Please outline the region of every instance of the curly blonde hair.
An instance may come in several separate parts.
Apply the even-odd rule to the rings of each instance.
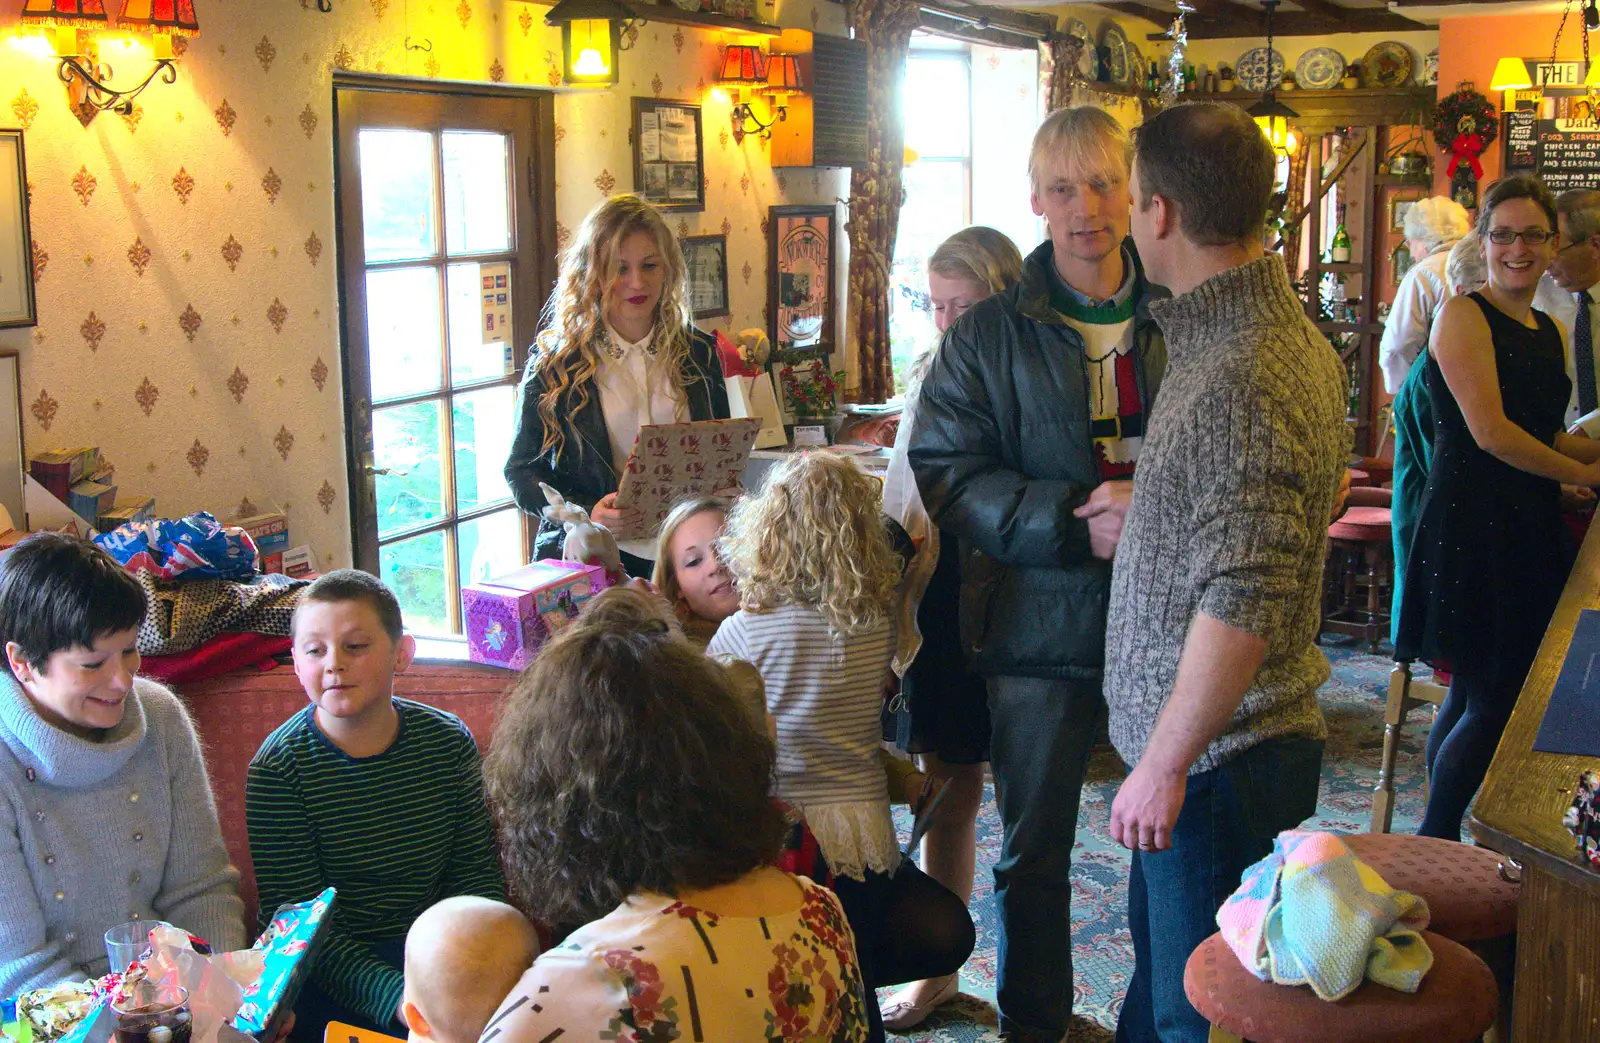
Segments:
[[[622,194],[603,201],[586,216],[568,249],[563,253],[556,288],[547,302],[541,330],[534,346],[534,363],[545,379],[537,410],[545,430],[540,455],[554,451],[558,456],[566,443],[562,420],[581,411],[588,404],[592,379],[601,363],[600,346],[605,335],[604,318],[611,302],[608,298],[617,275],[619,250],[624,239],[640,231],[651,237],[666,269],[662,293],[657,305],[654,336],[659,362],[682,386],[685,361],[689,353],[692,316],[687,297],[687,270],[679,243],[657,209],[635,195]]]
[[[719,547],[738,585],[741,608],[758,614],[789,603],[815,608],[838,633],[851,634],[870,629],[887,616],[901,573],[881,517],[881,486],[850,459],[828,452],[809,452],[785,460],[772,469],[762,490],[735,503]]]

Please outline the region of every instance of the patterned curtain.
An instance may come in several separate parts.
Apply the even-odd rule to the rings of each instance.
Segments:
[[[1058,34],[1041,43],[1041,48],[1048,57],[1050,69],[1046,96],[1048,100],[1047,110],[1052,112],[1071,105],[1074,86],[1072,74],[1079,66],[1083,44],[1081,39],[1065,34]]]
[[[865,41],[868,53],[868,157],[866,165],[851,169],[849,239],[850,245],[848,322],[855,339],[859,366],[859,402],[883,402],[894,390],[889,330],[892,259],[903,196],[904,127],[899,100],[911,35],[920,22],[920,8],[916,0],[852,0],[847,8],[856,39]]]
[[[1320,139],[1308,139],[1302,141],[1301,147],[1290,160],[1290,167],[1287,183],[1287,198],[1283,215],[1286,219],[1301,211],[1305,204],[1307,193],[1307,180],[1308,158],[1312,142]],[[1284,243],[1282,252],[1292,279],[1298,278],[1300,243],[1304,222],[1297,222],[1290,228],[1286,229],[1283,237]]]

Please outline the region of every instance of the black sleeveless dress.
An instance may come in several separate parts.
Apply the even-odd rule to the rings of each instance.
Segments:
[[[1426,372],[1434,419],[1433,459],[1407,566],[1395,658],[1404,661],[1420,660],[1461,672],[1490,673],[1519,685],[1532,661],[1571,567],[1571,538],[1560,517],[1560,484],[1508,465],[1478,447],[1431,351]],[[1491,330],[1505,417],[1548,446],[1560,431],[1572,384],[1565,370],[1561,336],[1553,320],[1536,310],[1537,330],[1530,329],[1500,311],[1479,293],[1472,293]]]

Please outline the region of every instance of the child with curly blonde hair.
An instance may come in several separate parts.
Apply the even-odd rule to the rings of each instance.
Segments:
[[[778,735],[776,794],[804,814],[835,877],[835,888],[853,928],[869,998],[874,988],[955,972],[970,953],[975,939],[972,921],[960,899],[901,858],[884,773],[878,758],[882,691],[894,646],[893,600],[901,572],[880,514],[881,488],[850,459],[823,451],[795,456],[772,469],[761,491],[736,503],[719,546],[739,590],[740,610],[724,620],[707,649],[712,656],[748,661],[763,674],[768,711],[776,719]],[[873,1040],[884,1038],[875,1000],[869,1001]]]

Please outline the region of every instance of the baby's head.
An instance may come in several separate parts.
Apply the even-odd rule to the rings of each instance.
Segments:
[[[480,897],[462,896],[445,899],[429,908],[413,924],[406,938],[403,1011],[412,1043],[475,1043],[495,1011],[539,953],[538,936],[529,920],[510,905]]]

